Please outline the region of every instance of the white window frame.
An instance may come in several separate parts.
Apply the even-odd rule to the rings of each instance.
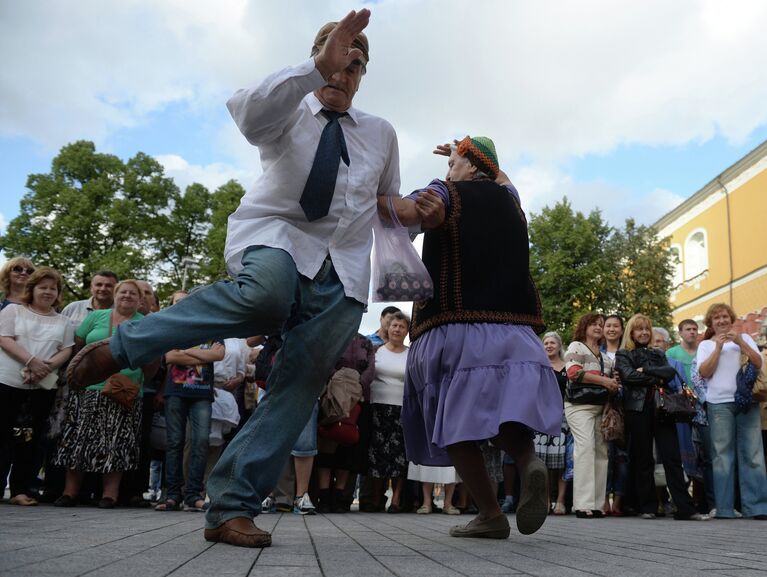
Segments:
[[[708,271],[708,238],[707,231],[703,228],[696,228],[688,234],[685,240],[683,257],[684,265],[684,280],[689,281],[703,274]],[[690,258],[690,254],[688,254],[688,249],[691,245],[692,238],[699,233],[703,236],[703,245],[702,258],[700,263]]]

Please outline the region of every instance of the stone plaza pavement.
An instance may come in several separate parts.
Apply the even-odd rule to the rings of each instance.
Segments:
[[[525,575],[546,576],[696,576],[767,577],[767,523],[750,520],[714,520],[707,522],[675,522],[669,519],[610,518],[598,520],[578,520],[574,516],[549,517],[543,528],[533,536],[521,536],[513,529],[509,540],[493,541],[449,538],[446,532],[451,525],[470,520],[467,516],[350,513],[345,515],[305,516],[290,514],[260,515],[258,525],[273,532],[273,547],[262,550],[237,548],[203,541],[201,513],[122,509],[108,511],[85,507],[62,509],[49,506],[19,507],[0,504],[0,577],[153,577],[157,576],[198,577],[240,577],[453,576]]]

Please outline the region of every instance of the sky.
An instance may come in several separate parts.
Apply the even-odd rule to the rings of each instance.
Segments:
[[[598,207],[609,222],[619,227],[627,216],[650,225],[767,138],[767,69],[758,58],[767,52],[767,3],[757,0],[706,1],[542,0],[382,0],[370,3],[302,0],[126,0],[121,2],[33,0],[0,2],[0,141],[0,230],[17,215],[28,174],[49,171],[52,159],[64,144],[81,139],[94,140],[98,149],[126,159],[141,151],[156,157],[181,187],[197,181],[213,189],[234,177],[248,188],[260,173],[258,151],[247,143],[228,116],[224,103],[236,89],[255,85],[269,73],[306,60],[316,29],[356,8],[370,7],[370,64],[354,102],[357,107],[390,120],[398,133],[403,195],[446,173],[445,159],[431,154],[434,145],[472,134],[494,139],[501,164],[519,190],[527,213],[534,212],[567,196],[575,208],[586,212]],[[381,306],[375,305],[363,321],[363,330],[374,330]]]

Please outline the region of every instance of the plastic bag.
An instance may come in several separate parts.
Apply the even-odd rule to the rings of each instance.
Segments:
[[[373,291],[372,302],[418,301],[433,298],[433,285],[431,277],[411,241],[407,227],[403,226],[397,218],[393,207],[392,198],[389,197],[389,209],[393,224],[384,223],[377,214],[374,218],[373,229],[375,237],[372,266]]]

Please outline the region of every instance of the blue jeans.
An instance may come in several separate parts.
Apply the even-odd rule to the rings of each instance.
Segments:
[[[735,466],[736,459],[740,486],[742,514],[747,517],[767,514],[767,477],[762,442],[759,407],[754,403],[746,413],[736,413],[736,403],[725,403],[715,404],[707,403],[707,411],[711,440],[715,499],[718,517],[734,518]]]
[[[158,493],[162,490],[163,461],[159,460],[152,460],[150,464],[150,471],[149,490]]]
[[[212,403],[206,399],[193,399],[176,396],[165,397],[165,411],[167,442],[166,453],[166,466],[167,498],[179,503],[183,500],[187,505],[194,505],[196,501],[203,499],[203,483],[208,453]],[[192,436],[189,458],[188,476],[185,483],[183,466],[185,439],[187,420],[189,421]]]
[[[629,477],[629,454],[627,449],[620,447],[618,441],[608,441],[608,465],[607,488],[607,494],[613,493],[616,497],[625,495],[627,482]]]
[[[295,457],[303,457],[316,456],[318,453],[318,444],[317,440],[318,434],[318,424],[319,402],[316,402],[310,417],[300,434],[296,442],[291,451],[291,455]]]
[[[702,455],[700,461],[700,467],[702,474],[705,496],[708,506],[708,510],[714,508],[716,502],[714,490],[714,479],[712,463],[712,447],[711,443],[710,426],[695,424],[693,426],[700,441]]]
[[[214,528],[233,518],[255,516],[260,512],[261,502],[274,488],[291,449],[309,418],[317,398],[348,343],[358,330],[363,310],[363,304],[347,296],[329,258],[313,280],[300,275],[293,260],[286,251],[264,247],[251,247],[242,258],[243,270],[233,282],[220,282],[195,292],[172,307],[136,322],[121,323],[111,341],[111,351],[120,364],[139,366],[173,349],[194,346],[211,338],[244,337],[282,332],[284,341],[267,382],[266,393],[255,411],[223,453],[208,479],[208,493],[212,502],[207,514],[207,527]]]

